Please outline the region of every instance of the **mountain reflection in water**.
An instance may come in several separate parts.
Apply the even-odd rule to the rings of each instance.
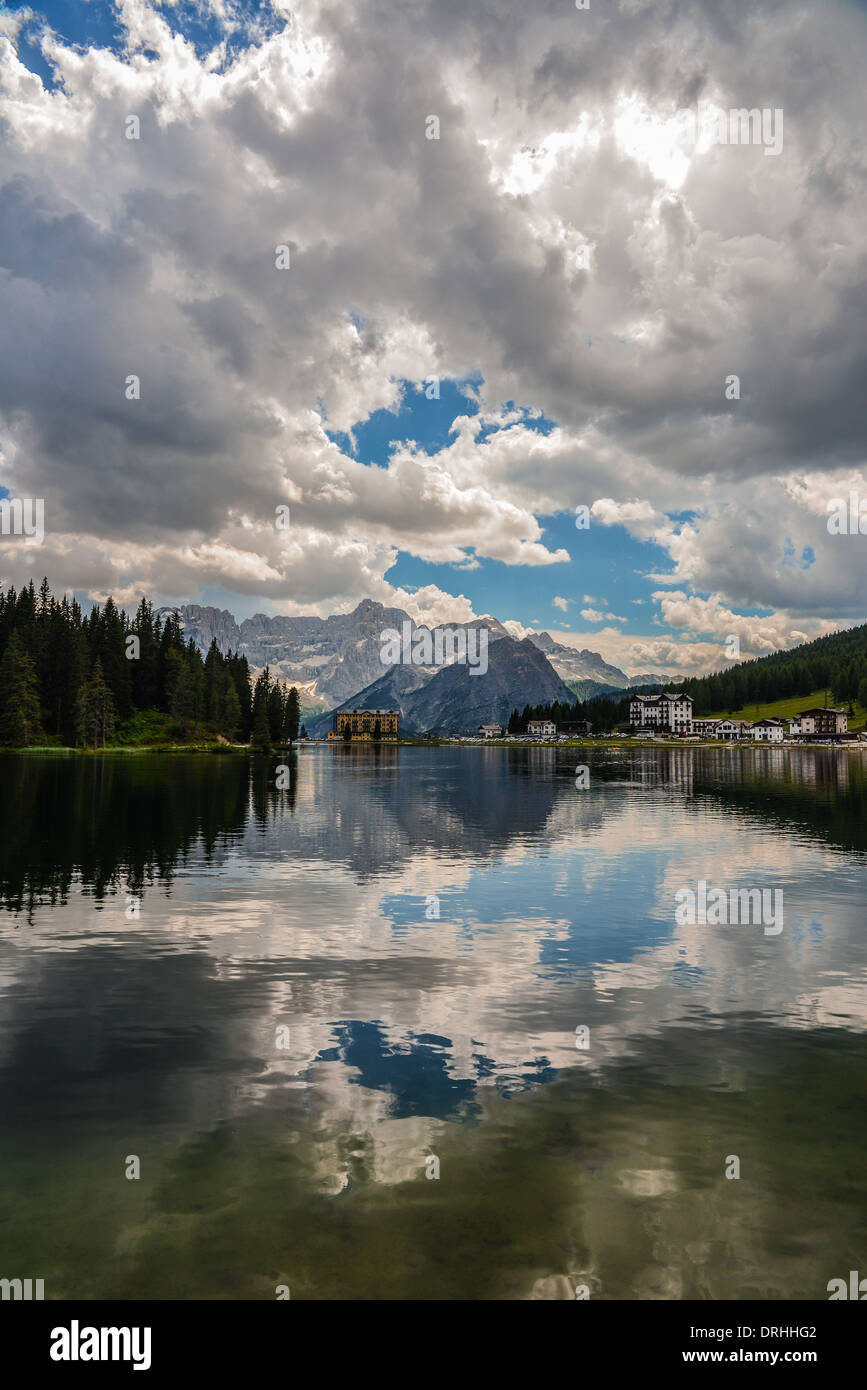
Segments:
[[[288,758],[289,787],[277,790],[276,760],[194,755],[80,757],[3,755],[0,851],[0,1240],[4,1265],[46,1279],[46,1297],[272,1298],[281,1282],[298,1298],[570,1298],[581,1282],[598,1298],[826,1298],[827,1280],[867,1265],[867,1204],[865,1200],[867,956],[863,926],[867,825],[863,753],[831,750],[414,748],[305,746]],[[785,930],[675,926],[675,892],[698,881],[784,890]],[[124,1178],[127,1154],[141,1157],[141,1180]],[[576,763],[590,765],[590,787],[575,787]],[[740,1157],[741,1179],[725,1179],[727,1156]],[[576,1028],[589,1027],[589,1048],[576,1048]]]

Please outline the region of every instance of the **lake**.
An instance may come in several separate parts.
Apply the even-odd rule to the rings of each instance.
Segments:
[[[867,933],[865,927],[867,784],[863,751],[799,748],[570,749],[565,748],[308,746],[282,761],[237,755],[2,755],[0,876],[0,1277],[44,1278],[46,1299],[575,1299],[827,1299],[827,1281],[867,1267]],[[679,923],[678,894],[703,882],[711,888],[782,892],[779,932],[758,921]]]

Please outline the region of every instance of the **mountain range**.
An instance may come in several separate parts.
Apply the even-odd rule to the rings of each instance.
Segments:
[[[439,668],[433,676],[422,668],[396,664],[363,691],[351,698],[343,707],[399,709],[401,731],[413,734],[447,734],[475,732],[482,723],[498,723],[505,726],[513,709],[532,704],[560,701],[570,704],[575,700],[571,691],[530,637],[522,640],[507,636],[489,644],[487,671],[475,673],[469,665],[455,663]],[[324,737],[332,726],[333,712],[307,723],[308,733],[313,737]]]
[[[397,628],[411,619],[405,611],[365,599],[349,614],[336,614],[327,618],[254,615],[238,624],[230,611],[190,604],[159,612],[178,612],[186,639],[192,638],[204,653],[214,638],[221,652],[236,651],[245,656],[255,671],[267,664],[274,676],[298,688],[303,704],[330,709],[362,690],[382,674],[381,632]],[[487,628],[490,643],[507,635],[506,629],[494,618],[487,616],[469,623],[451,623],[452,629]],[[430,666],[429,675],[438,668]]]
[[[399,628],[410,616],[404,611],[365,598],[351,613],[333,615],[327,618],[254,615],[239,624],[228,610],[191,604],[160,610],[163,616],[170,611],[178,612],[186,638],[192,638],[204,653],[214,638],[221,652],[236,651],[246,656],[252,668],[259,669],[268,663],[273,673],[331,706],[358,692],[381,674],[380,635],[387,628]],[[664,676],[648,674],[631,676],[604,661],[600,654],[567,646],[545,631],[529,634],[529,640],[544,653],[563,680],[590,680],[617,689],[646,684],[664,683]],[[510,634],[494,616],[486,615],[469,623],[449,623],[450,628],[488,628],[490,643]]]
[[[236,651],[246,656],[254,672],[267,664],[274,676],[298,688],[310,735],[323,734],[335,709],[351,704],[368,708],[398,708],[406,732],[460,731],[476,728],[481,722],[506,723],[512,708],[558,700],[566,702],[633,686],[663,684],[665,677],[647,674],[631,677],[593,651],[576,649],[555,640],[546,630],[518,640],[490,614],[469,623],[449,623],[452,629],[486,629],[488,633],[488,672],[471,674],[468,666],[393,665],[384,672],[381,660],[382,632],[413,622],[405,611],[365,599],[350,613],[321,618],[255,615],[238,623],[228,610],[191,604],[159,612],[177,612],[186,635],[205,653],[214,639],[221,652]],[[325,720],[316,717],[316,711],[329,712]]]

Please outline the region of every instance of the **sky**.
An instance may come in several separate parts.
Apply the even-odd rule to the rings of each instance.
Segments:
[[[45,500],[44,540],[0,533],[0,582],[41,578],[82,599],[216,604],[242,618],[256,612],[329,615],[372,597],[432,624],[492,613],[518,635],[541,629],[634,673],[694,674],[726,665],[733,635],[743,656],[761,655],[865,620],[867,535],[829,532],[828,505],[853,493],[867,514],[865,463],[865,5],[836,0],[807,8],[787,0],[591,0],[587,10],[563,0],[520,6],[513,0],[300,0],[296,3],[52,0],[28,6],[0,3],[0,494]],[[710,138],[708,114],[745,108],[768,114],[755,144]]]

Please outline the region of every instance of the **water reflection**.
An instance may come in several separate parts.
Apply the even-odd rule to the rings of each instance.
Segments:
[[[0,890],[0,1094],[4,1261],[50,1273],[57,1296],[272,1297],[274,1283],[289,1282],[295,1297],[562,1297],[580,1275],[598,1297],[823,1297],[826,1280],[864,1261],[867,1209],[857,1147],[867,1138],[864,1031],[867,1024],[867,949],[862,928],[866,782],[860,753],[813,749],[597,750],[333,747],[276,760],[187,756],[89,759],[4,757]],[[785,888],[786,922],[779,939],[749,928],[699,929],[674,925],[674,892],[698,879]],[[121,1182],[123,1155],[146,1151],[143,1183]],[[749,1182],[726,1183],[724,1157],[740,1153]],[[575,788],[575,762],[590,764],[590,788]],[[576,1026],[590,1027],[591,1048],[576,1050]],[[429,1155],[440,1157],[441,1179],[424,1178]],[[130,893],[142,899],[137,919],[124,912]]]
[[[193,847],[204,862],[210,862],[217,845],[243,832],[249,812],[247,759],[235,757],[183,757],[181,777],[170,757],[90,758],[8,755],[0,757],[3,795],[0,799],[0,903],[4,908],[31,916],[36,905],[66,903],[74,879],[99,902],[122,884],[132,893],[142,893],[147,885],[170,886],[178,864],[185,862]]]

